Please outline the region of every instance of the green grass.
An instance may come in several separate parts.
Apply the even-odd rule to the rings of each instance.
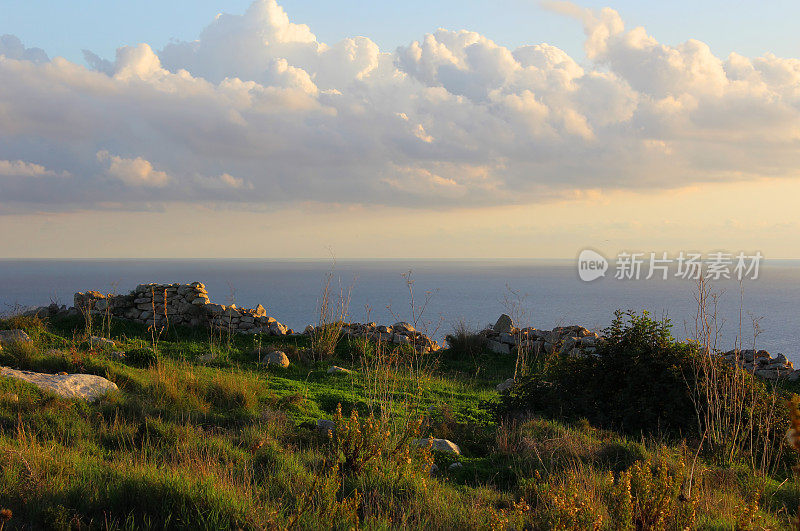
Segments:
[[[115,382],[120,389],[94,404],[63,399],[18,381],[0,378],[0,507],[14,512],[5,529],[75,528],[290,529],[550,529],[619,528],[623,521],[618,483],[638,463],[669,471],[665,479],[645,472],[642,480],[650,491],[633,491],[639,506],[657,502],[652,492],[666,491],[690,470],[694,451],[676,442],[634,438],[579,422],[529,417],[500,421],[495,413],[499,397],[493,387],[513,374],[514,359],[494,354],[446,352],[426,357],[427,372],[416,378],[403,362],[393,366],[381,409],[367,377],[380,366],[360,361],[360,351],[375,359],[375,353],[353,342],[340,341],[333,359],[314,363],[303,352],[310,346],[305,338],[215,337],[204,329],[172,328],[161,335],[155,364],[130,364],[110,351],[89,351],[80,317],[42,323],[32,320],[0,321],[0,328],[23,327],[36,341],[26,350],[11,348],[0,351],[0,364],[44,372],[84,372],[101,375]],[[694,493],[690,502],[680,501],[674,491],[665,496],[666,529],[690,503],[696,513],[691,527],[707,529],[789,528],[798,500],[798,487],[784,476],[761,478],[745,467],[729,471],[700,458],[694,469]],[[353,408],[360,412],[358,430],[370,435],[381,455],[353,473],[341,467],[347,450],[314,429],[318,418],[334,418],[340,403],[346,418]],[[461,446],[463,456],[434,454],[401,443],[403,420],[421,419],[417,435],[448,438]],[[114,320],[110,330],[120,352],[151,346],[151,335],[142,325]],[[257,363],[259,342],[262,353],[278,347],[293,361],[287,369],[265,368]],[[354,370],[350,375],[328,375],[326,370],[334,364]],[[369,427],[369,410],[387,423]],[[213,348],[214,358],[207,362],[201,360]],[[429,474],[431,462],[440,470]],[[412,355],[402,350],[400,360]]]

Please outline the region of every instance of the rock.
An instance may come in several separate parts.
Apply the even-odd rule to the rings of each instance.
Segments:
[[[255,317],[262,317],[266,316],[266,311],[264,307],[260,304],[259,303],[255,309]]]
[[[486,343],[488,349],[493,352],[501,354],[510,354],[510,348],[508,344],[502,343],[492,340],[487,340]]]
[[[398,332],[398,331],[411,332],[415,332],[415,328],[413,326],[406,322],[397,322],[399,323],[395,323],[392,327],[393,331]]]
[[[432,464],[429,470],[429,473],[432,475],[438,472],[439,470],[438,466],[436,464]]]
[[[510,378],[496,386],[496,390],[499,392],[503,392],[513,387],[515,383],[515,382],[514,378]]]
[[[284,368],[288,367],[290,365],[290,361],[285,353],[281,351],[274,351],[267,353],[261,361],[261,364],[269,366],[275,365]]]
[[[501,333],[499,339],[501,343],[504,343],[510,345],[516,345],[517,343],[517,339],[513,334],[507,333],[503,332],[505,333]]]
[[[455,463],[451,463],[448,467],[448,470],[453,471],[453,470],[457,470],[463,468],[463,464],[459,462],[453,462]]]
[[[17,342],[28,342],[32,341],[28,335],[23,330],[15,329],[10,330],[0,330],[0,345],[5,345]]]
[[[43,390],[51,391],[64,398],[79,398],[90,401],[95,401],[107,393],[118,389],[116,384],[100,376],[85,374],[69,374],[65,373],[53,374],[14,370],[6,367],[0,367],[0,375],[6,377],[22,380],[33,384]]]
[[[424,438],[426,439],[416,439],[412,442],[417,446],[426,446],[431,444],[432,450],[444,453],[448,453],[458,455],[462,454],[461,453],[459,446],[452,442],[446,439]]]
[[[502,314],[498,319],[492,329],[495,333],[499,334],[506,333],[512,333],[514,329],[514,325],[513,321],[510,316],[506,314]]]
[[[777,379],[780,375],[780,371],[773,369],[756,369],[754,373],[756,376],[767,379]]]
[[[332,366],[327,370],[327,374],[347,374],[351,373],[351,371],[347,369],[337,366]]]
[[[287,328],[282,324],[276,321],[270,322],[269,328],[270,334],[275,335],[285,335],[287,332]]]
[[[331,434],[335,432],[335,423],[333,420],[325,419],[318,419],[316,425],[318,431],[326,434],[331,433]]]

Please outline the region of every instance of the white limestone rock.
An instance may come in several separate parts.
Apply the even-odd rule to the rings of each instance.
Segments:
[[[100,376],[85,374],[68,374],[64,373],[58,374],[40,373],[17,370],[5,367],[0,367],[0,376],[22,380],[37,386],[43,390],[50,391],[64,398],[78,398],[90,401],[97,400],[109,392],[118,390],[116,384]]]

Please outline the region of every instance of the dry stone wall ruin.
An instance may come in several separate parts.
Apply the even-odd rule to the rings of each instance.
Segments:
[[[294,332],[272,317],[266,315],[266,310],[260,304],[254,309],[240,308],[233,304],[227,306],[211,302],[204,284],[197,282],[189,284],[140,284],[128,295],[105,294],[95,291],[79,292],[74,295],[74,307],[82,313],[88,312],[94,315],[102,315],[106,314],[158,327],[170,325],[201,326],[209,326],[234,333],[254,334],[285,335]]]

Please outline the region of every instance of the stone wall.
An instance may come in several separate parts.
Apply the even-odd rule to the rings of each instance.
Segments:
[[[602,336],[581,326],[571,326],[557,327],[552,330],[541,330],[534,328],[517,328],[510,317],[504,313],[493,326],[479,333],[486,339],[488,348],[494,352],[505,354],[516,353],[518,348],[522,347],[532,354],[545,353],[549,354],[558,353],[574,356],[589,356],[595,354],[598,346],[605,340]],[[792,363],[783,354],[771,355],[767,350],[732,350],[717,353],[721,358],[732,365],[736,365],[758,377],[771,380],[784,379],[791,381],[800,380],[800,369],[795,370]]]
[[[379,325],[372,323],[349,323],[342,326],[342,336],[353,338],[365,338],[373,341],[396,345],[408,345],[422,353],[434,352],[440,349],[438,343],[406,322],[398,322],[391,326]],[[306,333],[312,332],[314,327],[307,327]]]
[[[286,335],[294,332],[275,319],[266,315],[264,307],[259,305],[254,309],[239,308],[234,304],[227,306],[210,302],[205,286],[199,282],[188,284],[141,284],[128,295],[103,294],[96,291],[79,292],[74,295],[74,307],[82,312],[88,311],[95,315],[109,314],[113,316],[160,327],[168,325],[207,326],[236,333],[255,334]]]

